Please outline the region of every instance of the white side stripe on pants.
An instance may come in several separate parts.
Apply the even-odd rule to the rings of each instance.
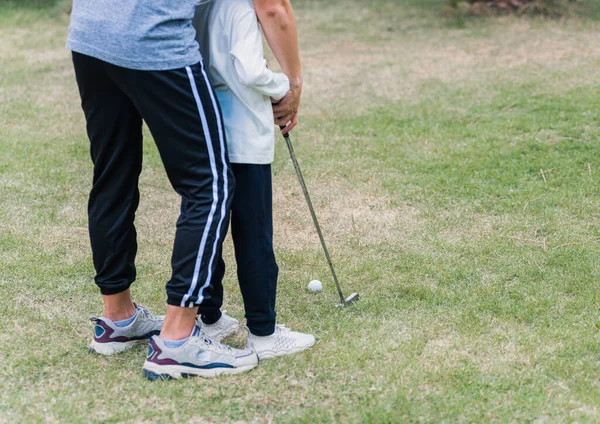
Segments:
[[[211,169],[213,177],[212,189],[213,195],[213,200],[207,221],[203,233],[196,261],[191,285],[189,291],[183,298],[180,304],[181,307],[185,307],[188,300],[193,294],[196,288],[202,263],[203,255],[206,245],[207,240],[217,207],[218,201],[218,185],[219,177],[216,166],[216,162],[209,128],[207,120],[199,95],[191,68],[188,66],[186,70],[197,106],[202,125],[205,140],[209,156]],[[218,238],[215,238],[215,244],[218,244]],[[189,307],[193,307],[192,303]]]
[[[205,288],[210,285],[212,277],[212,271],[214,259],[217,251],[218,243],[220,239],[221,229],[227,210],[227,203],[229,194],[228,169],[226,155],[226,149],[221,118],[210,82],[202,64],[201,65],[201,70],[210,96],[217,122],[221,154],[221,158],[223,169],[223,176],[224,198],[221,204],[221,213],[219,222],[217,228],[216,236],[211,257],[209,262],[207,278],[199,293],[198,299],[196,304],[200,304],[204,299],[203,293]]]

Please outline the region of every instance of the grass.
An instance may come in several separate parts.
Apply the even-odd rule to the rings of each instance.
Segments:
[[[67,21],[43,10],[0,9],[0,403],[0,422],[514,422],[598,422],[600,418],[600,310],[600,225],[599,66],[599,24],[574,19],[559,21],[506,19],[469,21],[459,30],[437,11],[441,2],[344,2],[344,9],[311,1],[296,2],[306,74],[302,124],[292,137],[345,290],[361,292],[362,301],[347,310],[335,309],[335,293],[284,145],[279,142],[275,164],[276,249],[281,269],[278,309],[280,322],[317,335],[318,345],[307,353],[262,364],[247,376],[150,384],[141,376],[144,348],[109,359],[86,354],[91,330],[87,317],[101,312],[101,303],[95,286],[86,230],[86,198],[92,177],[84,126],[68,52],[63,49]],[[164,312],[164,284],[169,275],[169,258],[178,206],[149,135],[146,142],[141,204],[137,220],[140,239],[139,278],[133,289],[137,301]],[[236,317],[244,317],[229,241],[226,308]],[[314,296],[304,288],[313,277],[325,281],[325,292]]]
[[[469,19],[476,17],[496,16],[509,14],[515,14],[519,16],[540,17],[555,19],[574,17],[597,20],[600,18],[600,1],[596,0],[538,0],[526,2],[526,4],[522,4],[515,9],[507,11],[505,5],[499,4],[503,2],[467,0],[448,0],[446,3],[446,13],[453,25],[460,27],[464,27]]]

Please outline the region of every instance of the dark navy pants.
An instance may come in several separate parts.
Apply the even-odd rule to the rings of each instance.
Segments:
[[[236,189],[234,195],[231,214],[231,227],[237,265],[238,279],[244,302],[247,324],[252,333],[259,336],[271,335],[274,331],[276,320],[275,310],[278,269],[273,248],[272,184],[271,165],[241,164],[231,164],[236,180]],[[210,288],[206,289],[207,296],[201,304],[199,310],[205,323],[210,324],[215,322],[221,317],[220,308],[222,304],[223,292],[222,279],[225,272],[225,264],[221,256]]]
[[[172,275],[167,284],[167,302],[174,306],[191,307],[207,299],[207,288],[219,269],[222,243],[228,229],[229,215],[234,186],[234,178],[229,162],[220,110],[206,74],[201,64],[165,71],[143,71],[121,68],[88,56],[73,53],[73,61],[87,127],[94,173],[88,208],[90,237],[96,274],[95,281],[104,295],[116,294],[127,290],[136,277],[135,259],[137,248],[134,220],[139,201],[138,179],[142,168],[142,121],[146,122],[156,143],[171,185],[181,197],[181,212],[178,220],[172,258]]]

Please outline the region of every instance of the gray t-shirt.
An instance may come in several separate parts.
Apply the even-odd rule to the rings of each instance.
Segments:
[[[195,7],[202,0],[74,0],[67,42],[67,48],[79,53],[94,57],[121,67],[142,70],[167,70],[185,67],[199,62],[201,58],[198,44],[195,39],[196,32],[192,25]]]

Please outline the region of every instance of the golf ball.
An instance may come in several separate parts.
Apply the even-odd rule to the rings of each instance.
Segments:
[[[308,285],[308,290],[312,292],[319,292],[322,290],[323,286],[322,282],[318,280],[312,280]]]

